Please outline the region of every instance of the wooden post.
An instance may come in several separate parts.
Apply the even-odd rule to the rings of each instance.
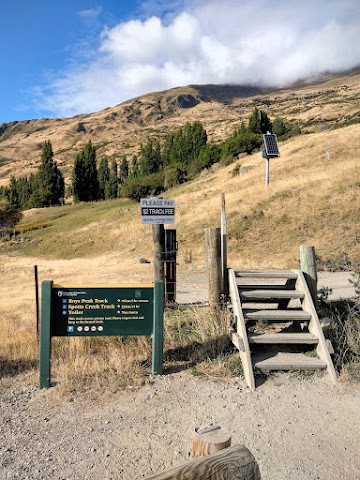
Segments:
[[[35,289],[35,293],[36,313],[36,328],[37,338],[39,338],[39,315],[40,317],[39,308],[39,295],[38,276],[38,266],[36,265],[34,265],[34,271]]]
[[[315,250],[314,246],[308,245],[300,245],[300,268],[303,273],[308,286],[316,309],[318,308],[317,301],[317,284],[318,280]]]
[[[210,307],[216,310],[220,304],[221,288],[221,251],[220,228],[206,228],[205,233],[206,252],[208,275],[208,283],[209,301]]]
[[[225,195],[226,194],[222,193],[222,201],[221,224],[221,264],[222,272],[221,270],[222,278],[222,287],[221,285],[222,292],[226,298],[229,296],[228,278],[227,259],[227,227],[226,216],[225,199]]]
[[[161,473],[158,473],[145,478],[147,480],[221,480],[225,479],[238,480],[261,480],[259,468],[254,457],[248,449],[243,446],[238,445],[225,449],[208,457],[195,459],[180,466]]]
[[[164,281],[164,263],[165,241],[165,233],[163,223],[158,225],[152,225],[153,240],[154,246],[154,280],[160,280]]]
[[[192,456],[195,457],[204,456],[208,456],[231,446],[231,436],[229,431],[219,425],[213,424],[195,429],[195,435],[192,441]]]

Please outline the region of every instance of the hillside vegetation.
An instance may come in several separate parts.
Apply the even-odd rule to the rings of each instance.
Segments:
[[[204,268],[204,228],[220,226],[220,194],[225,191],[227,208],[230,265],[258,268],[265,267],[281,268],[297,266],[299,245],[303,243],[314,244],[324,267],[343,268],[344,258],[348,261],[348,268],[360,260],[360,203],[359,199],[360,181],[360,169],[358,159],[360,148],[360,125],[353,125],[346,128],[299,136],[280,143],[281,158],[270,160],[270,186],[265,186],[265,162],[260,153],[245,156],[226,168],[216,164],[209,170],[205,170],[197,179],[166,192],[166,197],[176,199],[176,225],[179,243],[179,262],[182,268]],[[106,201],[27,211],[17,229],[18,234],[14,241],[2,243],[2,251],[37,257],[62,258],[90,257],[111,254],[138,261],[140,257],[151,257],[152,244],[151,227],[141,224],[139,203],[128,200],[117,199]]]

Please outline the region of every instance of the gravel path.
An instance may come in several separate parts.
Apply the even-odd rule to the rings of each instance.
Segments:
[[[206,273],[182,273],[178,276],[177,291],[177,300],[180,304],[203,303],[208,302],[208,282]],[[352,298],[355,294],[355,288],[350,282],[352,275],[350,272],[318,272],[318,289],[327,288],[331,289],[332,291],[329,296],[329,299],[333,300],[341,298]]]
[[[360,479],[360,387],[348,384],[330,385],[327,378],[301,378],[284,374],[272,377],[260,386],[255,393],[249,393],[242,382],[206,380],[183,372],[157,378],[152,384],[95,399],[80,396],[71,400],[60,400],[55,387],[48,390],[22,389],[0,392],[1,441],[0,450],[0,478],[6,480],[68,480],[93,479],[112,480],[119,479],[130,480],[143,477],[182,463],[188,459],[194,427],[217,421],[232,432],[232,443],[247,446],[258,461],[263,480],[326,480],[340,478],[355,480]]]

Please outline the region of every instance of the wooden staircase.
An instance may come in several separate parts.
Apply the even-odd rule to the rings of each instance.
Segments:
[[[237,271],[229,269],[229,291],[231,303],[229,305],[232,311],[232,318],[230,326],[230,338],[239,351],[243,366],[245,379],[249,388],[255,390],[254,371],[289,370],[313,370],[326,369],[332,380],[336,383],[336,375],[326,342],[309,289],[302,272],[298,270],[279,272],[259,272]]]

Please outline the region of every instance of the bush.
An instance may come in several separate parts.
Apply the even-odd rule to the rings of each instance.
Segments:
[[[160,172],[150,175],[133,178],[127,180],[122,186],[120,192],[120,196],[130,198],[138,201],[142,198],[152,195],[155,196],[159,194],[164,191],[164,176],[163,172]]]
[[[224,142],[221,151],[221,161],[222,161],[230,157],[235,158],[241,153],[246,153],[250,154],[255,151],[259,149],[262,145],[262,136],[258,134],[250,133],[240,133]]]
[[[12,206],[9,201],[5,199],[0,199],[0,236],[12,234],[11,233],[15,226],[20,220],[22,216],[21,211]]]
[[[349,369],[349,366],[358,365],[360,361],[360,306],[359,302],[353,302],[345,300],[339,300],[326,303],[322,305],[321,310],[322,315],[329,317],[331,321],[330,325],[326,331],[326,335],[331,341],[334,348],[333,362],[336,370],[340,373]]]

